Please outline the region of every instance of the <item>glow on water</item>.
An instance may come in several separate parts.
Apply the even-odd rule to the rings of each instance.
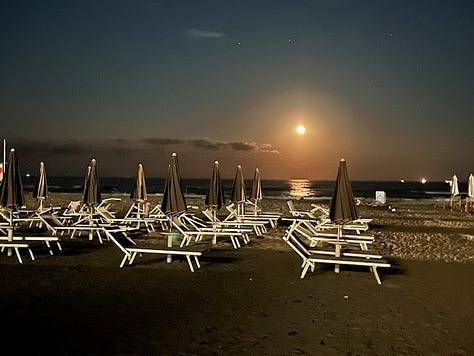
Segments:
[[[315,195],[315,192],[310,181],[306,179],[292,179],[288,181],[289,187],[289,195],[292,197],[299,197],[297,198],[306,197],[311,197]]]

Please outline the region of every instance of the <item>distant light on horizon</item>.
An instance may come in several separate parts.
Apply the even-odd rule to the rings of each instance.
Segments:
[[[421,181],[422,184],[424,184],[428,181],[427,180],[426,178],[422,178]]]
[[[405,180],[403,179],[400,180],[401,183],[405,183]]]

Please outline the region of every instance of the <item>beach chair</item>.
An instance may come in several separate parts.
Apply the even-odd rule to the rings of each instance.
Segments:
[[[69,236],[72,240],[77,234],[80,235],[85,232],[89,234],[89,239],[92,240],[95,232],[96,236],[97,234],[98,239],[101,244],[103,243],[101,233],[103,230],[103,226],[80,224],[68,225],[62,222],[57,216],[50,213],[43,213],[38,215],[45,227],[54,235],[59,235],[70,234]]]
[[[222,229],[233,229],[231,228],[237,229],[244,228],[244,229],[248,228],[253,229],[254,233],[258,236],[260,236],[268,232],[266,227],[267,221],[249,220],[221,220],[217,219],[210,209],[202,210],[203,215],[208,219],[208,223],[212,224],[213,228]]]
[[[40,241],[2,241],[4,240],[0,241],[0,252],[2,253],[6,250],[10,249],[14,250],[17,257],[18,262],[23,265],[23,261],[20,254],[20,249],[27,249],[30,255],[31,259],[31,260],[35,260],[35,257],[32,250],[32,247],[37,246],[42,244],[42,242]]]
[[[280,218],[280,214],[261,213],[261,212],[253,214],[239,214],[237,209],[235,207],[235,203],[230,204],[225,207],[229,211],[229,215],[223,221],[241,221],[261,223],[265,224],[269,224],[272,228],[276,228]]]
[[[146,227],[148,232],[154,231],[154,227],[153,224],[154,220],[143,217],[141,218],[136,218],[132,217],[126,218],[117,218],[106,208],[100,206],[96,208],[96,211],[100,217],[106,224],[113,225],[118,225],[124,228],[128,228],[132,227],[134,229],[139,229],[141,224],[142,224]],[[134,227],[130,225],[135,225]]]
[[[383,259],[381,255],[374,251],[364,250],[358,250],[350,249],[346,250],[342,249],[312,249],[300,239],[295,230],[284,235],[283,239],[299,257],[301,257],[303,261],[301,266],[302,270],[300,278],[304,278],[309,268],[313,273],[317,263],[328,264],[354,266],[367,266],[374,276],[378,284],[382,284],[377,270],[378,267],[387,268],[392,265]]]
[[[208,237],[212,238],[212,243],[215,244],[218,237],[227,238],[231,241],[233,248],[237,249],[241,247],[240,240],[241,237],[245,244],[249,242],[248,234],[252,232],[251,229],[220,227],[216,225],[211,227],[207,225],[202,226],[197,222],[186,214],[184,214],[178,218],[171,221],[172,227],[178,231],[183,237],[180,247],[187,246],[193,239],[196,241],[202,241],[203,238]]]
[[[370,235],[356,234],[347,233],[347,231],[342,230],[342,234],[337,231],[337,229],[327,229],[326,222],[318,224],[315,220],[306,218],[295,217],[293,218],[281,218],[285,221],[289,221],[290,224],[286,231],[286,234],[290,234],[294,231],[305,237],[309,241],[311,246],[315,246],[321,243],[334,243],[341,240],[348,244],[358,245],[361,250],[368,250],[368,245],[372,244],[374,240],[374,236]],[[323,228],[320,226],[326,226]]]
[[[116,230],[104,228],[104,231],[110,241],[111,241],[125,254],[120,264],[120,268],[122,268],[126,261],[130,265],[134,262],[137,255],[146,254],[172,255],[177,256],[185,256],[191,272],[194,272],[193,259],[197,268],[201,268],[199,258],[202,254],[201,252],[182,249],[178,249],[162,248],[158,249],[154,248],[140,247],[130,238],[127,235],[123,230]]]

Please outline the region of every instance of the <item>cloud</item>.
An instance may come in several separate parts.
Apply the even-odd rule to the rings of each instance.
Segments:
[[[190,28],[185,31],[185,32],[187,36],[191,38],[202,39],[219,39],[224,37],[227,36],[223,33],[211,31],[194,29],[195,28]]]

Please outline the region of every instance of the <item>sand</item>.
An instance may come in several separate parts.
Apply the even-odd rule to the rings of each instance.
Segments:
[[[323,266],[303,280],[299,278],[301,261],[282,240],[284,225],[236,251],[225,241],[214,246],[207,243],[199,245],[203,252],[202,269],[191,274],[184,260],[176,259],[168,265],[162,256],[143,256],[133,266],[118,269],[122,253],[108,241],[104,245],[81,238],[63,241],[64,252],[51,257],[43,250],[38,250],[36,262],[25,257],[25,265],[19,265],[14,257],[0,256],[0,311],[5,328],[1,347],[6,353],[65,354],[212,355],[294,355],[382,355],[468,355],[474,353],[474,342],[471,329],[474,324],[473,243],[474,223],[472,215],[443,208],[444,202],[420,201],[392,201],[397,210],[393,213],[385,207],[359,206],[360,215],[374,218],[370,231],[376,235],[377,247],[392,264],[391,269],[381,269],[382,286],[377,284],[367,268],[343,268],[339,275],[329,266]],[[287,212],[285,200],[269,199],[263,202],[266,210]],[[166,242],[162,235],[154,233],[141,236],[140,241],[160,245]],[[64,205],[76,196],[54,193],[48,202]],[[131,201],[122,195],[122,202],[115,207],[120,214]],[[189,198],[188,204],[202,207],[202,197]],[[296,201],[297,206],[309,205],[308,201]]]

